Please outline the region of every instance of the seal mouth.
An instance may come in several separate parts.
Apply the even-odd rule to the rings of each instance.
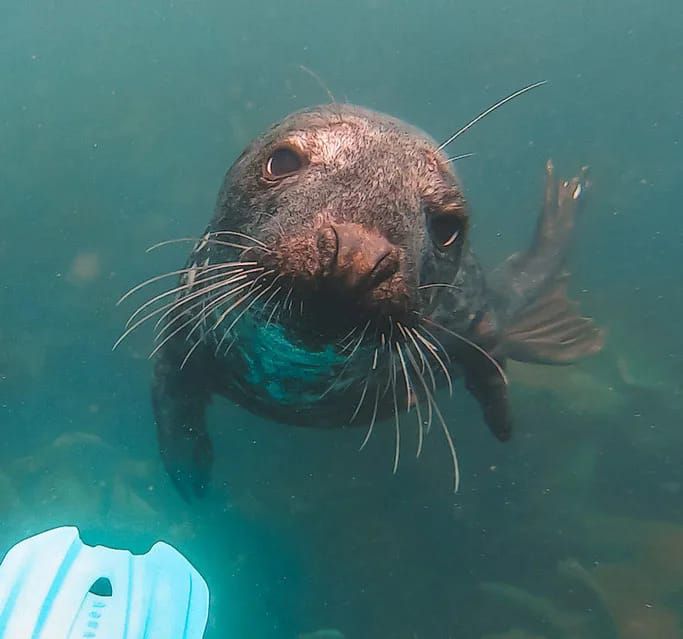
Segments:
[[[388,304],[377,304],[371,293],[364,295],[351,295],[333,285],[327,286],[323,285],[313,290],[306,288],[300,289],[293,296],[300,301],[301,312],[298,317],[293,318],[293,322],[288,323],[288,328],[300,335],[302,339],[316,343],[334,342],[350,331],[359,327],[368,326],[368,334],[389,333],[393,320],[403,320],[406,324],[409,316],[397,308],[392,312]]]

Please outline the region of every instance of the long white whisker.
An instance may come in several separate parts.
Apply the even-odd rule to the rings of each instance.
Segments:
[[[378,409],[379,397],[380,391],[380,387],[381,386],[377,385],[376,390],[373,411],[370,423],[364,439],[359,449],[361,451],[365,448],[372,434],[377,415]]]
[[[356,325],[356,326],[337,342],[341,353],[348,348],[348,347],[353,341],[351,338],[358,329],[360,325]]]
[[[426,386],[426,382],[423,373],[417,368],[416,361],[409,347],[406,347],[406,354],[420,382],[424,386]],[[419,457],[421,453],[423,442],[423,434],[422,421],[420,421],[420,427],[418,433],[418,437],[419,437],[416,457]],[[428,413],[429,414],[426,432],[429,433],[431,427],[432,417],[432,407],[431,402],[427,401]],[[419,408],[419,402],[415,405]]]
[[[179,301],[174,299],[173,301],[150,312],[136,322],[129,326],[130,321],[126,324],[127,328],[124,332],[118,339],[112,347],[112,351],[116,349],[124,339],[140,326],[147,321],[158,314],[163,312],[168,309],[172,309],[178,305]],[[223,282],[213,286],[224,286]],[[182,300],[188,300],[186,299],[192,296],[187,296]]]
[[[203,291],[206,287],[199,287],[200,284],[216,280],[228,276],[228,280],[237,274],[244,273],[243,268],[229,273],[222,272],[208,277],[200,277],[191,282],[187,282],[174,288],[157,295],[144,303],[131,315],[126,323],[126,327],[130,325],[140,313],[153,304],[162,299],[181,292],[186,289],[188,293],[193,289],[198,288]],[[174,301],[177,302],[190,296],[189,295]]]
[[[281,304],[282,302],[282,298],[275,303],[267,320],[264,328],[268,328],[272,320],[274,315]]]
[[[203,266],[198,265],[177,270],[155,276],[146,280],[135,286],[125,293],[116,303],[117,307],[119,305],[129,297],[144,287],[152,284],[165,278],[180,275],[195,270],[204,272],[220,268],[232,268],[238,266],[247,266],[256,265],[258,262],[250,261],[236,261],[234,262],[224,262],[219,264]]]
[[[193,353],[198,347],[202,342],[201,340],[197,340],[191,347],[181,363],[180,368],[180,370],[184,369],[185,366],[187,362]]]
[[[370,378],[369,373],[364,383],[362,391],[358,402],[353,413],[350,418],[349,423],[350,424],[354,421],[360,410],[366,395],[368,389]]]
[[[231,323],[226,330],[223,337],[229,334],[236,324],[245,314],[249,309],[253,307],[256,302],[264,295],[270,291],[274,283],[271,283],[270,285],[257,294],[237,316]],[[225,356],[234,343],[234,338],[224,353]],[[258,291],[258,287],[251,292],[254,293]]]
[[[244,315],[260,298],[271,290],[282,276],[283,275],[278,275],[271,283],[254,298],[251,301],[247,307],[240,312],[227,328],[224,332],[229,333],[236,324]],[[254,289],[255,293],[258,289]]]
[[[263,305],[262,309],[260,313],[262,315],[268,305],[278,293],[282,290],[282,286],[280,284],[275,290],[266,300]]]
[[[421,290],[440,287],[453,289],[458,290],[462,290],[462,287],[457,285],[442,283],[435,283],[431,284],[427,284],[418,286],[418,289]]]
[[[265,248],[269,247],[263,242],[254,237],[240,232],[232,231],[213,231],[208,234],[211,236],[217,236],[226,235],[240,237],[252,241]]]
[[[377,349],[375,349],[373,359],[373,363],[367,375],[362,393],[354,412],[350,418],[349,423],[352,423],[358,414],[363,403],[374,368],[375,369],[377,357]]]
[[[364,340],[367,330],[370,325],[370,320],[368,320],[352,351],[346,358],[345,362],[341,370],[334,380],[320,396],[319,399],[322,399],[333,390],[336,385],[341,379],[351,362],[353,357]]]
[[[500,100],[488,108],[478,115],[468,123],[453,134],[437,148],[440,152],[442,150],[457,138],[468,130],[488,115],[510,101],[523,94],[547,83],[547,81],[540,81],[527,86],[520,89]]]
[[[450,163],[456,162],[460,160],[475,156],[476,154],[477,153],[466,153],[447,158],[447,162]]]
[[[195,321],[194,326],[188,332],[186,339],[188,342],[192,336],[200,327],[213,311],[219,307],[249,285],[253,286],[254,282],[250,281],[228,291],[211,300],[202,310],[198,315],[192,316],[185,322],[181,328],[186,326],[193,321]],[[190,314],[193,309],[206,303],[206,299],[199,299],[201,300],[183,311],[183,315]],[[182,315],[177,316],[168,324],[170,325],[177,321]],[[157,338],[160,338],[167,326],[164,326],[164,330],[162,330]]]
[[[290,299],[292,295],[293,291],[293,286],[290,288],[288,293],[284,300],[281,309],[281,313],[287,306],[288,302]]]
[[[190,324],[194,322],[193,326],[189,331],[185,340],[189,340],[194,333],[202,324],[207,318],[213,310],[229,299],[235,296],[241,290],[248,286],[254,284],[251,282],[247,282],[234,289],[232,289],[211,302],[207,307],[200,312],[198,317],[191,316],[186,321],[181,324],[172,332],[167,335],[164,339],[154,350],[149,357],[152,358],[157,351],[168,341],[175,335]]]
[[[462,335],[447,328],[439,324],[428,318],[424,318],[424,321],[445,332],[449,335],[457,339],[476,350],[488,360],[494,367],[500,376],[505,385],[508,386],[508,380],[506,375],[500,364],[484,349],[472,341]]]
[[[428,401],[432,402],[434,411],[441,426],[445,437],[447,441],[452,461],[454,473],[454,492],[457,493],[459,488],[460,480],[460,474],[456,448],[453,440],[442,414],[431,393],[427,389]]]
[[[460,476],[457,454],[454,442],[439,408],[422,375],[418,374],[418,378],[420,380],[428,402],[431,404],[444,433],[448,444],[452,460],[454,475],[454,491],[457,492],[459,488]],[[412,354],[409,351],[409,358],[414,370],[418,373],[417,364]]]
[[[381,343],[384,351],[385,349],[389,356],[389,362],[393,363],[391,351],[391,346],[390,342],[386,341],[385,338],[384,333],[382,333],[381,338]],[[386,395],[391,385],[391,375],[389,375],[386,383],[384,388],[382,392],[382,399]]]
[[[393,404],[394,408],[395,424],[395,449],[393,471],[395,475],[398,469],[400,452],[400,423],[397,399],[396,382],[396,363],[393,354],[390,350],[391,364],[391,372]]]
[[[421,326],[422,330],[427,334],[444,355],[446,359],[446,361],[450,362],[450,358],[449,354],[447,350],[434,334],[430,331],[424,326]]]
[[[196,244],[206,243],[244,250],[256,249],[269,252],[269,249],[257,246],[247,246],[240,244],[213,239],[205,236],[200,238],[188,237],[167,240],[156,243],[146,249],[146,252],[150,252],[162,247],[174,244],[186,242],[192,242]]]
[[[211,329],[213,331],[215,331],[219,325],[220,325],[230,312],[234,309],[236,305],[239,305],[239,301],[234,303],[226,310],[221,314],[219,318]],[[273,270],[270,270],[263,273],[256,278],[255,278],[253,282],[249,282],[245,283],[245,286],[249,284],[253,287],[259,280],[273,273]]]
[[[222,323],[229,313],[246,301],[250,296],[263,287],[260,284],[254,289],[254,283],[252,283],[252,287],[240,298],[226,309],[212,328],[213,332]],[[229,330],[225,330],[218,344],[216,350],[216,354],[218,354],[223,343],[223,342],[229,333]],[[259,276],[257,279],[260,279],[275,272],[271,270]],[[234,326],[234,322],[230,327]],[[238,318],[242,316],[241,313]]]
[[[208,304],[199,315],[197,323],[188,334],[188,339],[194,332],[211,314],[215,310],[238,293],[248,287],[248,291],[250,292],[259,280],[269,274],[267,273],[263,273],[255,278],[250,278],[250,281],[244,283],[219,296],[212,300]],[[214,331],[217,325],[210,329]]]
[[[407,372],[405,366],[405,362],[400,345],[397,341],[395,345],[397,353],[402,366],[402,370],[404,379],[406,394],[406,412],[409,412],[411,408],[412,389]]]
[[[419,457],[422,449],[423,433],[423,429],[422,418],[419,399],[417,392],[413,388],[410,381],[410,377],[402,351],[400,344],[397,341],[396,346],[401,363],[404,378],[406,386],[406,392],[408,397],[407,404],[407,412],[409,412],[411,407],[410,401],[411,395],[414,401],[415,409],[416,407],[418,430],[418,444],[416,457]],[[400,324],[398,324],[399,330],[403,332]]]
[[[166,310],[158,319],[153,330],[155,334],[155,341],[161,338],[165,332],[185,314],[206,302],[205,297],[212,293],[225,287],[248,278],[250,282],[253,278],[249,277],[250,273],[254,273],[265,270],[260,267],[231,275],[227,280],[218,282],[199,289],[179,299],[175,300],[170,304],[161,308]],[[172,320],[164,325],[161,330],[157,333],[161,325],[169,315],[176,311],[180,311],[181,308],[183,313],[178,313]],[[201,298],[199,302],[186,307],[186,305],[197,298]]]
[[[441,368],[446,378],[449,389],[449,393],[452,397],[453,391],[453,387],[451,377],[447,367],[439,355],[435,347],[416,330],[412,332],[427,348],[431,355],[434,357]]]
[[[423,373],[426,368],[429,375],[433,391],[436,391],[436,382],[430,365],[427,361],[422,351],[413,335],[413,329],[407,328],[406,332],[421,360],[421,369],[419,373],[422,382],[425,383]],[[426,432],[430,433],[433,416],[432,407],[430,402],[427,402],[428,416],[426,428]],[[408,355],[411,355],[410,349],[407,349]]]
[[[183,329],[196,320],[195,325],[187,335],[188,339],[192,334],[201,324],[211,311],[205,309],[198,319],[192,316],[167,335],[153,350],[149,355],[149,359],[153,358],[156,353],[171,339]],[[219,304],[233,296],[246,287],[253,283],[249,281],[244,283],[220,296],[210,304],[208,308],[214,308],[216,304]],[[263,277],[263,274],[259,276],[257,277]]]

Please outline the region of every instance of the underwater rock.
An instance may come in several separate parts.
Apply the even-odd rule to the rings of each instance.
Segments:
[[[608,375],[580,366],[557,367],[553,366],[530,365],[509,361],[508,366],[508,374],[512,383],[522,385],[534,390],[550,392],[556,401],[568,410],[578,414],[592,416],[602,416],[614,414],[623,406],[625,399]]]
[[[559,562],[557,573],[563,580],[572,582],[572,590],[581,585],[591,601],[589,605],[583,605],[572,608],[561,606],[548,596],[535,594],[515,585],[491,582],[480,584],[480,589],[487,595],[511,606],[529,618],[529,623],[535,626],[548,627],[551,632],[551,636],[560,639],[621,639],[602,592],[588,577],[588,573],[574,560]],[[525,634],[520,630],[515,630],[509,637],[529,638],[535,636],[532,632]],[[502,638],[509,635],[497,635]]]
[[[106,530],[108,535],[145,536],[152,530],[172,531],[173,541],[193,536],[193,528],[187,514],[165,508],[160,496],[156,495],[155,486],[161,476],[160,465],[148,460],[131,458],[121,449],[108,443],[94,433],[70,432],[58,436],[53,442],[31,454],[11,462],[5,469],[7,475],[0,475],[0,505],[12,515],[3,522],[3,532],[14,536],[41,530],[53,525],[72,524],[91,531]]]
[[[683,525],[668,522],[648,521],[616,517],[608,517],[598,514],[586,518],[586,524],[582,534],[596,546],[603,546],[610,555],[620,557],[618,561],[607,561],[598,563],[590,569],[577,573],[576,566],[565,565],[561,568],[576,575],[599,595],[614,621],[620,639],[674,639],[682,636],[683,620],[683,607],[681,600],[683,593]]]
[[[561,606],[549,596],[535,594],[515,585],[500,583],[485,583],[480,586],[487,595],[510,605],[527,617],[534,628],[543,623],[550,626],[554,636],[566,639],[616,638],[621,639],[674,639],[683,637],[683,524],[606,516],[601,513],[584,513],[581,524],[572,535],[581,540],[592,557],[608,556],[609,560],[593,561],[588,568],[573,558],[557,563],[557,574],[563,584],[569,583],[571,587],[562,589],[591,603],[583,605]]]

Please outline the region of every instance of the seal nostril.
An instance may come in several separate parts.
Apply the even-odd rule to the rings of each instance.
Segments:
[[[340,240],[339,233],[333,225],[331,229],[334,236],[334,252],[330,262],[335,263],[338,261],[340,245]]]
[[[398,260],[394,250],[389,248],[379,259],[367,277],[369,287],[374,288],[392,276],[398,269]]]
[[[340,242],[338,233],[333,226],[328,226],[318,230],[318,235],[317,244],[320,268],[324,272],[328,273],[333,270],[338,259]]]

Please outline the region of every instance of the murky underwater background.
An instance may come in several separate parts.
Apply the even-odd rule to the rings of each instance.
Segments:
[[[76,0],[71,2],[0,0],[0,555],[24,536],[61,524],[78,524],[87,540],[145,551],[157,538],[175,544],[201,570],[212,590],[209,638],[289,639],[325,628],[338,630],[348,639],[675,639],[683,637],[683,368],[681,254],[683,239],[683,5],[677,0],[346,1]],[[594,182],[572,259],[574,296],[609,332],[608,348],[580,367],[552,368],[510,365],[517,433],[505,446],[491,438],[472,399],[460,389],[446,410],[459,447],[463,476],[461,492],[453,496],[446,444],[435,430],[418,462],[408,428],[398,475],[392,477],[393,431],[387,424],[359,454],[363,431],[315,432],[263,422],[220,400],[209,411],[218,457],[213,490],[203,502],[187,506],[173,490],[158,459],[149,395],[150,330],[140,332],[112,354],[111,349],[132,307],[116,308],[116,298],[138,281],[183,264],[186,246],[144,253],[156,241],[202,233],[224,172],[250,138],[289,111],[328,99],[300,64],[314,69],[338,98],[396,114],[442,139],[490,103],[527,83],[546,78],[551,83],[500,110],[459,140],[453,151],[478,153],[459,166],[475,220],[473,243],[488,267],[528,243],[540,203],[546,157],[567,177],[588,162]]]

